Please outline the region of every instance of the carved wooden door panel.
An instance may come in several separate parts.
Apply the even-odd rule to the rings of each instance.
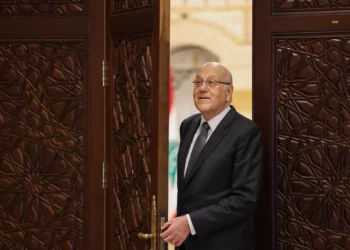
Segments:
[[[170,2],[165,0],[148,0],[144,1],[134,0],[113,0],[111,4],[111,10],[109,14],[109,80],[110,116],[108,135],[110,148],[109,157],[111,163],[108,167],[109,178],[107,186],[108,194],[108,227],[106,235],[109,249],[137,250],[167,249],[158,236],[152,239],[139,239],[139,233],[150,234],[159,233],[160,225],[163,219],[167,218],[168,188],[168,118],[168,94],[170,11]],[[152,212],[156,212],[156,220],[152,221]]]
[[[349,73],[350,43],[350,30],[348,24],[350,16],[350,4],[346,1],[312,1],[261,0],[255,1],[254,24],[254,120],[262,127],[265,140],[265,185],[257,219],[257,249],[350,249],[350,187],[350,77]]]
[[[101,64],[103,57],[103,44],[100,39],[103,35],[103,31],[100,27],[104,17],[103,9],[98,0],[16,1],[0,1],[0,249],[5,250],[69,250],[102,249],[102,200],[101,173],[103,157],[103,89],[101,81]]]

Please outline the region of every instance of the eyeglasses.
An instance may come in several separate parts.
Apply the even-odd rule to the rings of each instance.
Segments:
[[[193,83],[195,88],[201,87],[204,82],[205,82],[210,89],[214,88],[219,84],[231,85],[231,83],[223,82],[210,79],[205,81],[201,79],[196,79],[191,82]]]

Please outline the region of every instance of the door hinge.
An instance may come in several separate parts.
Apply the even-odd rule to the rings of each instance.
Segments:
[[[106,189],[107,185],[107,170],[105,162],[103,162],[102,171],[102,188],[105,189]]]
[[[108,62],[105,60],[103,60],[102,63],[102,81],[103,87],[107,87],[108,85]]]

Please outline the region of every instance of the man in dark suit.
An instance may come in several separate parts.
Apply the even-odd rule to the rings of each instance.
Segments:
[[[180,127],[180,136],[181,140],[178,155],[178,186],[177,217],[170,220],[162,227],[163,232],[161,236],[166,242],[174,244],[182,250],[253,250],[253,230],[254,222],[253,217],[256,206],[262,179],[262,141],[260,129],[257,125],[237,112],[231,105],[233,88],[231,73],[223,66],[217,63],[210,62],[205,64],[199,69],[193,82],[194,86],[193,94],[195,106],[201,113],[192,116],[184,120]]]

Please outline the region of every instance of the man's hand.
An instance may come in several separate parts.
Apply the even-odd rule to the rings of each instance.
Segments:
[[[177,217],[170,220],[166,223],[164,225],[161,229],[165,231],[159,235],[164,239],[165,242],[174,244],[175,246],[179,246],[183,243],[190,233],[190,229],[187,218],[186,216],[179,216],[181,217]]]

